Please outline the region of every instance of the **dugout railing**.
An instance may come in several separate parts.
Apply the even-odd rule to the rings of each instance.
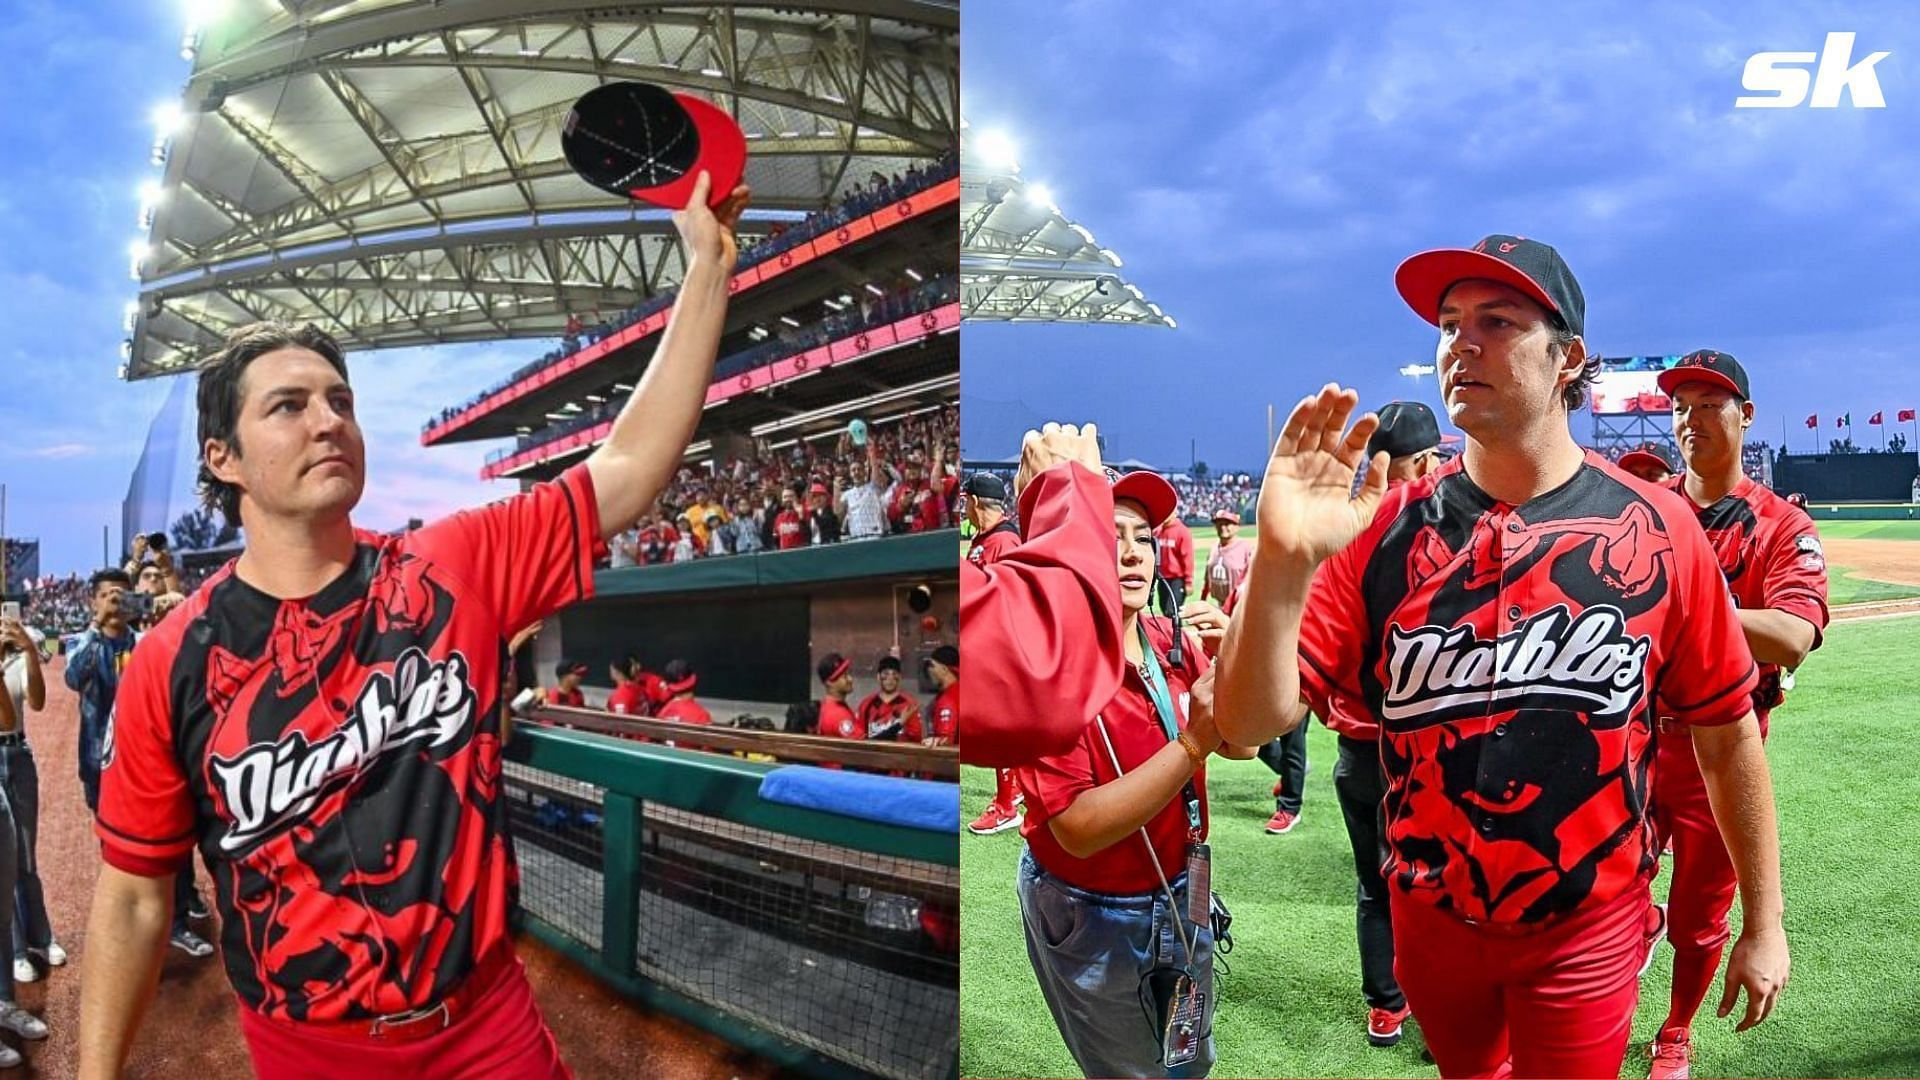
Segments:
[[[545,722],[516,723],[507,750],[504,795],[520,869],[520,916],[524,929],[634,1000],[699,1026],[785,1068],[816,1077],[951,1080],[958,1073],[958,836],[823,812],[761,799],[761,778],[782,765],[687,747],[700,729],[665,724],[679,747],[632,737],[657,723],[575,710],[539,710]],[[903,747],[868,767],[939,770],[952,748]],[[720,729],[705,734],[812,754],[811,744],[842,740]],[[556,720],[634,724],[626,738],[552,724]]]

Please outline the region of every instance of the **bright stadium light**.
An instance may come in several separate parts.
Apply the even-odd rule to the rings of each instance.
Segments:
[[[146,240],[136,240],[130,243],[128,250],[130,258],[137,262],[143,262],[151,253],[151,248]]]
[[[1018,169],[1015,144],[1005,133],[996,129],[989,129],[974,135],[974,149],[988,166],[995,169],[1014,170]]]
[[[1055,207],[1051,190],[1045,185],[1036,183],[1026,185],[1022,196],[1030,202],[1051,209]]]
[[[148,209],[157,206],[164,194],[164,189],[158,181],[148,180],[139,185],[138,192],[141,208]]]
[[[168,101],[155,106],[149,115],[157,135],[161,137],[168,137],[178,132],[186,116],[178,101]]]

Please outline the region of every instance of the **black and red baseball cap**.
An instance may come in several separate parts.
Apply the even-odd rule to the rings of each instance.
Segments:
[[[563,659],[556,666],[556,678],[563,678],[569,675],[576,675],[585,676],[589,671],[588,665],[573,659]]]
[[[1385,450],[1391,458],[1401,458],[1435,449],[1440,445],[1441,436],[1435,415],[1427,404],[1414,401],[1392,401],[1378,411],[1378,426],[1365,447],[1369,456]]]
[[[1416,254],[1403,261],[1395,272],[1395,283],[1402,297],[1418,315],[1438,326],[1440,306],[1447,292],[1460,281],[1483,278],[1505,284],[1525,294],[1556,316],[1571,334],[1584,336],[1584,296],[1577,282],[1557,250],[1546,244],[1520,236],[1493,234],[1468,249],[1435,249]]]
[[[663,679],[667,692],[676,694],[692,691],[697,685],[697,675],[686,661],[679,659],[674,659],[667,664],[662,672]]]
[[[1621,456],[1616,464],[1623,470],[1631,471],[1636,468],[1658,467],[1669,473],[1677,472],[1670,454],[1665,449],[1657,444],[1646,444]]]
[[[709,205],[716,207],[727,198],[743,177],[747,142],[733,117],[704,99],[641,82],[619,81],[597,87],[579,98],[563,122],[561,141],[564,158],[581,177],[606,192],[676,210],[686,207],[700,171],[710,174]]]
[[[1122,475],[1112,481],[1112,494],[1115,501],[1125,499],[1139,504],[1146,512],[1149,526],[1156,529],[1173,514],[1178,504],[1178,496],[1171,484],[1157,473],[1141,470]]]
[[[1748,375],[1733,355],[1703,348],[1686,355],[1672,367],[1660,373],[1656,381],[1660,390],[1670,396],[1680,386],[1689,382],[1702,382],[1722,388],[1744,400],[1750,400]]]
[[[818,662],[816,672],[822,684],[832,683],[850,672],[851,661],[838,652],[829,652]]]

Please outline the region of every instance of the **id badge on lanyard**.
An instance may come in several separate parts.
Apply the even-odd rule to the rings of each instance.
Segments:
[[[1190,833],[1186,860],[1189,920],[1197,926],[1208,926],[1211,915],[1210,871],[1210,846],[1200,840],[1201,826],[1199,799],[1194,785],[1190,779],[1183,790]],[[1142,672],[1164,732],[1171,743],[1179,738],[1179,727],[1170,692],[1156,655],[1147,639],[1143,625],[1140,629],[1143,655]]]

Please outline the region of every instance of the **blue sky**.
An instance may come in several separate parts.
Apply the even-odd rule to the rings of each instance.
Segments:
[[[177,96],[190,71],[178,54],[185,8],[172,0],[10,0],[0,21],[0,147],[0,326],[0,445],[0,482],[7,484],[7,533],[41,539],[43,572],[89,572],[99,564],[102,525],[111,524],[118,545],[120,505],[154,414],[167,394],[166,381],[122,382],[116,376],[124,306],[138,291],[127,273],[127,247],[139,234],[137,188],[159,171],[148,164],[153,106]],[[546,349],[547,342],[525,342],[360,354],[349,358],[367,436],[369,484],[355,520],[366,527],[388,528],[500,497],[513,487],[477,479],[489,443],[426,450],[418,442],[420,422]]]
[[[1431,361],[1437,333],[1405,307],[1392,286],[1392,269],[1409,253],[1508,231],[1559,247],[1586,291],[1589,346],[1605,355],[1676,354],[1707,346],[1734,353],[1750,370],[1758,412],[1753,435],[1779,443],[1784,415],[1793,448],[1810,449],[1805,416],[1819,414],[1823,447],[1836,412],[1852,411],[1856,443],[1878,445],[1869,413],[1920,406],[1920,289],[1920,7],[1904,3],[1657,5],[1222,3],[1181,5],[1178,20],[1146,0],[1045,4],[968,0],[963,23],[963,106],[972,129],[1000,128],[1014,140],[1024,177],[1047,184],[1057,205],[1125,259],[1124,273],[1179,322],[1178,330],[1046,325],[968,325],[963,352],[963,449],[969,458],[1005,457],[1038,419],[1097,420],[1108,434],[1108,455],[1184,466],[1191,442],[1209,465],[1258,471],[1270,402],[1279,413],[1329,379],[1358,387],[1368,407],[1401,396],[1439,403],[1434,379],[1399,376],[1400,365]],[[1877,69],[1886,109],[1734,109],[1746,58],[1757,51],[1819,51],[1828,31],[1857,31],[1854,60],[1888,49]]]

